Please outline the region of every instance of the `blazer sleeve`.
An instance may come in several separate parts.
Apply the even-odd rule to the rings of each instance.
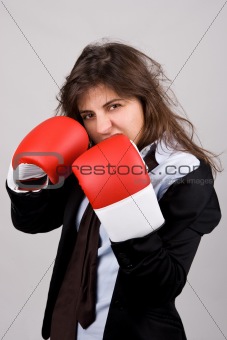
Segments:
[[[152,301],[152,304],[162,304],[175,299],[181,292],[186,282],[187,275],[195,255],[201,239],[203,235],[211,232],[219,222],[221,217],[220,209],[218,201],[213,185],[213,178],[210,168],[202,161],[199,168],[172,184],[159,202],[163,214],[165,219],[165,224],[160,229],[141,238],[137,238],[117,243],[112,243],[112,248],[118,261],[120,266],[120,270],[119,274],[123,279],[125,290],[124,294],[130,298],[137,296],[138,300],[143,301]]]
[[[71,187],[75,186],[75,176],[71,175],[65,181],[63,187],[52,189],[43,189],[37,192],[33,192],[19,193],[15,192],[9,188],[6,181],[6,188],[11,200],[11,216],[14,227],[23,232],[32,234],[39,233],[48,232],[61,226],[63,222],[64,211]]]

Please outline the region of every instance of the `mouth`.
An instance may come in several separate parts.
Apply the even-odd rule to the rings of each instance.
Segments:
[[[101,139],[100,142],[110,138],[117,135],[122,135],[122,133],[117,133],[110,135]]]

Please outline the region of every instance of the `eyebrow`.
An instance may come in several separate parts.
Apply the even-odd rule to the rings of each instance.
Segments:
[[[105,103],[102,107],[104,108],[108,106],[114,102],[117,101],[122,101],[126,99],[120,98],[115,98]],[[79,109],[79,113],[81,114],[85,113],[94,112],[91,110],[82,110],[80,111]]]

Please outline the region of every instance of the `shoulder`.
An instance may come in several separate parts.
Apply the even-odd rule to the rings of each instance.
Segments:
[[[145,158],[153,158],[153,169],[149,171],[149,175],[161,208],[164,217],[166,221],[164,230],[169,229],[174,230],[174,233],[188,226],[192,227],[203,234],[212,231],[220,220],[221,216],[219,204],[216,193],[214,189],[214,181],[210,166],[203,161],[198,159],[192,154],[176,150],[166,146],[162,141],[147,147]]]
[[[159,202],[163,214],[166,220],[170,222],[166,224],[173,224],[176,229],[184,224],[185,227],[189,226],[193,229],[203,234],[211,232],[218,224],[221,218],[220,208],[217,196],[214,187],[214,182],[210,166],[200,159],[200,163],[199,167],[189,173],[185,176],[178,179],[171,185],[169,187]]]

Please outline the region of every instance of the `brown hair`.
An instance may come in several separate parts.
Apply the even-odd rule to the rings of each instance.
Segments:
[[[174,140],[178,142],[173,148],[188,152],[203,160],[210,165],[215,172],[221,170],[217,164],[217,156],[211,152],[197,145],[193,140],[195,129],[191,122],[186,118],[176,112],[178,103],[173,93],[170,89],[171,84],[168,78],[166,77],[160,64],[132,46],[117,42],[106,42],[104,43],[97,43],[86,46],[77,60],[70,74],[66,77],[66,81],[60,91],[58,98],[59,104],[57,108],[57,113],[71,117],[83,124],[77,105],[79,97],[92,87],[102,84],[114,90],[117,94],[126,98],[135,97],[142,103],[144,112],[144,125],[143,132],[138,144],[138,148],[140,149],[153,142],[163,138],[166,144],[172,148]],[[168,88],[166,84],[170,84]]]

